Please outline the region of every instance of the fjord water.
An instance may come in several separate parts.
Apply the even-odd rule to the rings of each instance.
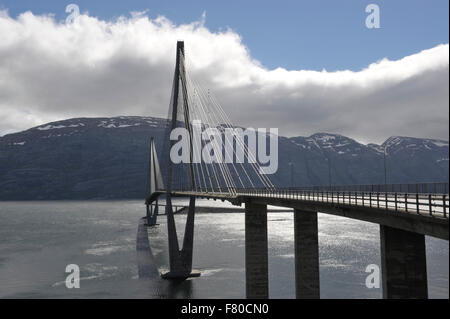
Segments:
[[[244,213],[213,213],[196,215],[194,258],[194,268],[201,270],[202,276],[176,284],[162,280],[156,273],[139,276],[136,242],[139,221],[145,211],[142,201],[56,201],[52,202],[0,202],[0,298],[245,298],[244,245]],[[380,264],[379,225],[326,215],[319,214],[321,298],[381,298],[381,289],[368,289],[365,285],[367,264]],[[294,281],[293,213],[268,213],[270,296],[274,298],[291,298],[295,296]],[[427,237],[427,261],[430,298],[448,298],[449,256],[449,242]],[[148,229],[151,263],[161,270],[167,268],[168,259],[165,216],[159,216],[159,226]],[[81,281],[79,289],[67,289],[65,283],[67,264],[77,264],[80,268]],[[181,238],[185,215],[177,215],[177,226]],[[197,205],[206,206],[219,203],[198,200]]]

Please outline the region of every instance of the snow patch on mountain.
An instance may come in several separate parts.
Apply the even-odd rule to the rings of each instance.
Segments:
[[[368,146],[366,147],[368,147],[373,150],[377,153],[382,154],[384,154],[385,150],[383,146],[377,144],[371,143],[366,145]]]
[[[141,126],[160,127],[165,127],[167,122],[167,121],[163,119],[159,119],[151,117],[144,117],[128,116],[130,117],[123,116],[112,118],[106,119],[102,119],[96,126],[109,129],[118,128],[124,128]]]
[[[109,123],[106,121],[101,121],[100,124],[97,125],[97,127],[110,128],[123,128],[135,126],[140,126],[141,124],[142,123],[125,124],[117,123],[113,122]]]
[[[449,146],[449,142],[436,140],[431,140],[431,144],[432,143],[437,146],[440,147],[447,147]]]
[[[80,123],[76,124],[72,124],[65,126],[67,125],[54,125],[50,124],[43,126],[35,128],[42,131],[48,130],[55,129],[69,128],[73,128],[82,126],[86,126],[84,125],[86,124]]]

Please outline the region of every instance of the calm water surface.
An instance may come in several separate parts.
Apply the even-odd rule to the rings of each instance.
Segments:
[[[175,284],[162,280],[155,271],[139,276],[138,269],[143,260],[137,256],[136,243],[139,222],[144,213],[143,201],[57,201],[53,202],[0,202],[0,298],[241,298],[245,297],[244,248],[244,214],[238,213],[196,214],[194,268],[201,270],[201,277]],[[380,264],[379,229],[377,225],[333,216],[319,214],[321,298],[381,298],[381,289],[369,289],[365,287],[365,267],[370,264]],[[293,219],[292,213],[269,213],[269,249],[270,297],[275,298],[294,298],[294,272]],[[448,242],[427,237],[427,259],[430,298],[448,298],[449,248]],[[166,269],[168,262],[165,216],[159,216],[159,226],[148,229],[150,248],[147,255],[153,269]],[[65,285],[65,267],[69,264],[76,264],[80,266],[81,280],[80,289],[67,289]],[[178,215],[177,219],[178,231],[182,233],[185,215]],[[205,206],[218,203],[200,200],[198,204]]]

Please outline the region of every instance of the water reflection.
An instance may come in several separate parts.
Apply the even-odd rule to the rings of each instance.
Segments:
[[[160,277],[160,273],[157,264],[155,256],[153,254],[149,239],[148,229],[151,229],[151,236],[158,237],[160,232],[158,227],[154,227],[148,228],[146,225],[146,220],[144,216],[139,222],[136,240],[137,261],[138,271],[138,276],[140,280],[148,280],[148,283],[152,291],[156,291],[159,298],[169,298],[171,299],[180,298],[184,299],[191,298],[192,288],[192,282],[190,279],[186,280],[165,280]]]

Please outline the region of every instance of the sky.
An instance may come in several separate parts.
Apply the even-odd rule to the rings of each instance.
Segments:
[[[117,2],[100,0],[76,1],[82,14],[74,23],[66,24],[66,6],[72,2],[56,1],[0,1],[0,135],[18,131],[50,121],[73,117],[132,115],[163,116],[167,113],[177,40],[184,39],[188,61],[188,70],[193,77],[212,90],[235,125],[261,127],[278,127],[281,135],[295,136],[324,132],[343,134],[365,142],[381,143],[390,136],[397,135],[435,138],[448,140],[449,69],[448,26],[448,0],[414,1],[410,0],[384,1],[326,0],[306,1],[150,1],[136,0]],[[372,2],[380,7],[380,29],[368,29],[365,24],[366,16],[365,8]]]

